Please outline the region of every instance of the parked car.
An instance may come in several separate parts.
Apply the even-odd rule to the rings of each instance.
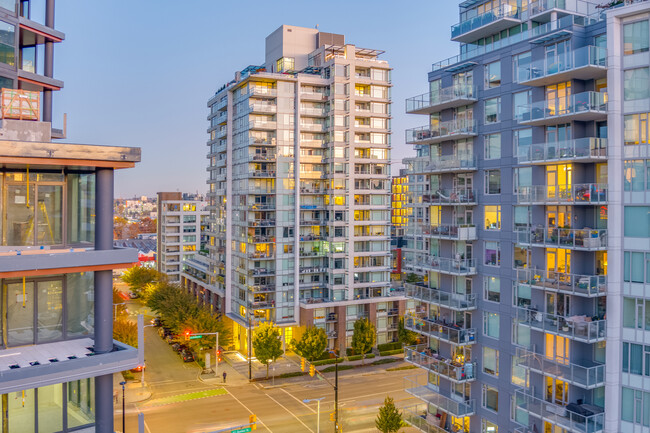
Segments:
[[[159,327],[163,325],[162,324],[160,317],[155,317],[151,322],[155,327]]]
[[[180,346],[182,345],[178,342],[176,342],[171,345],[171,346],[174,351],[179,352],[181,351]]]
[[[179,343],[175,350],[179,353],[181,353],[185,350],[189,350],[189,349],[186,345],[182,344]]]
[[[138,294],[137,294],[133,292],[129,292],[129,298],[131,299],[135,299],[139,297]]]
[[[181,356],[184,362],[193,362],[194,360],[194,358],[192,352],[188,349],[181,351]]]
[[[142,372],[144,368],[144,366],[142,365],[138,365],[138,366],[130,370],[130,371],[135,373],[138,372]]]

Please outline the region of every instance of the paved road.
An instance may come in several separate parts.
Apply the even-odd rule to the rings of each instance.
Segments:
[[[321,403],[321,432],[331,432],[334,424],[328,419],[333,409],[334,396],[332,388],[326,381],[306,376],[301,381],[265,390],[260,384],[249,384],[240,378],[237,385],[230,385],[225,388],[204,383],[199,378],[200,368],[194,363],[183,363],[178,355],[158,336],[156,328],[148,327],[145,331],[145,344],[147,367],[145,378],[152,392],[152,398],[144,402],[126,405],[126,433],[137,433],[137,416],[140,411],[145,415],[145,433],[201,433],[225,429],[247,423],[250,413],[258,416],[258,433],[317,433],[316,403],[305,404],[302,400],[325,397]],[[347,371],[339,375],[339,390],[340,412],[344,432],[375,432],[374,423],[378,407],[387,395],[394,398],[399,407],[419,402],[404,392],[403,376],[416,374],[418,370],[387,372],[380,367],[369,367],[361,372]],[[115,426],[117,431],[121,431],[122,416],[120,407],[116,407]],[[136,313],[137,308],[135,304],[129,310]],[[237,373],[232,369],[228,380]],[[415,432],[415,429],[404,429],[405,432]]]

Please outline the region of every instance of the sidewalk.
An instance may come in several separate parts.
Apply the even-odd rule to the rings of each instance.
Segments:
[[[140,381],[129,381],[125,384],[124,397],[125,403],[135,403],[147,400],[151,397],[150,388],[145,381],[144,388]],[[115,373],[113,376],[113,387],[114,403],[117,405],[122,403],[122,387],[119,383],[124,380],[121,373]]]
[[[230,353],[224,353],[223,359],[219,364],[218,371],[218,375],[215,375],[214,368],[214,364],[212,367],[210,373],[199,373],[199,380],[211,386],[241,386],[249,383],[248,378],[247,369],[245,374],[242,373],[241,369],[235,369],[229,359]],[[226,383],[223,382],[223,373],[226,372]]]

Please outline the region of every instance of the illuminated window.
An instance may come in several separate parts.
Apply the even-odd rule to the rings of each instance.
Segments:
[[[495,206],[485,206],[484,210],[484,214],[485,230],[501,230],[501,208],[500,204]]]

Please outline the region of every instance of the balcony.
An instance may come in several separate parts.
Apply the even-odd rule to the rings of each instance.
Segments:
[[[438,239],[460,240],[467,241],[472,241],[477,240],[477,232],[475,226],[469,226],[465,225],[461,226],[453,225],[437,225],[435,226],[425,227],[420,234],[427,237]]]
[[[277,122],[275,121],[252,120],[251,120],[249,120],[249,129],[275,130],[277,127]]]
[[[252,177],[263,178],[275,178],[277,173],[273,170],[252,170],[248,173],[250,173]]]
[[[607,49],[594,46],[586,46],[574,50],[561,56],[560,55],[531,62],[531,63],[519,66],[515,72],[515,79],[521,84],[529,86],[546,86],[552,84],[568,81],[575,79],[586,80],[604,78],[607,76]]]
[[[476,295],[457,294],[441,291],[437,289],[427,287],[415,284],[405,283],[406,296],[431,304],[437,305],[457,311],[467,311],[476,309]]]
[[[267,114],[276,113],[277,109],[277,105],[273,104],[255,103],[251,103],[249,106],[249,112],[252,113],[262,113]]]
[[[558,205],[606,205],[608,201],[608,184],[588,184],[556,185],[552,186],[538,185],[519,187],[516,196],[518,204],[534,204],[545,205],[549,204]]]
[[[522,22],[519,9],[515,6],[504,4],[489,11],[459,23],[451,27],[451,40],[456,42],[467,43],[474,42],[484,37],[499,33]]]
[[[451,121],[441,122],[434,126],[425,126],[406,130],[406,144],[430,144],[439,143],[444,141],[465,139],[477,136],[476,120],[453,120]]]
[[[464,328],[454,325],[450,326],[439,320],[434,320],[424,317],[420,317],[407,314],[405,317],[405,328],[438,340],[458,345],[471,345],[475,343],[476,335],[476,330],[473,328]]]
[[[268,227],[275,226],[276,221],[273,219],[259,219],[252,221],[248,221],[248,225],[252,227]]]
[[[545,22],[551,20],[551,15],[554,11],[558,14],[558,18],[564,17],[570,14],[575,14],[589,16],[596,14],[599,10],[597,4],[581,0],[537,0],[529,4],[528,9],[523,18],[528,19],[534,18],[538,22]]]
[[[250,259],[255,260],[270,260],[275,258],[275,254],[272,252],[251,252],[253,253],[248,253],[247,257]]]
[[[560,292],[583,297],[590,297],[605,296],[607,289],[607,275],[587,275],[573,274],[551,271],[545,271],[540,269],[520,268],[516,269],[517,275],[517,283],[521,285],[528,285],[539,290]]]
[[[606,138],[597,138],[590,137],[557,142],[536,144],[529,147],[527,152],[522,155],[518,155],[518,160],[519,164],[542,164],[572,162],[582,162],[587,163],[607,161],[608,154],[607,149],[608,142]]]
[[[264,138],[260,137],[250,136],[249,139],[249,145],[254,146],[274,146],[276,145],[276,141],[275,137],[270,137]]]
[[[406,112],[410,114],[428,114],[441,111],[447,109],[473,104],[478,100],[477,95],[476,87],[456,85],[406,99]]]
[[[304,116],[320,117],[324,117],[327,116],[328,111],[324,108],[302,107],[300,110],[300,114]]]
[[[531,309],[523,308],[514,308],[516,312],[516,317],[517,323],[521,326],[526,326],[536,330],[566,337],[575,341],[585,342],[589,344],[605,340],[606,328],[606,320],[598,320],[592,321],[591,317],[583,315],[577,315],[569,317],[561,316],[545,313]]]
[[[428,349],[425,345],[405,347],[405,361],[444,377],[455,383],[461,383],[475,381],[477,368],[476,363],[470,363],[459,364],[450,359],[446,359],[436,354],[427,353]]]
[[[422,202],[426,203],[446,205],[476,205],[476,198],[474,190],[470,189],[439,189],[437,191],[422,195]]]
[[[450,431],[444,428],[439,426],[440,419],[435,416],[428,411],[428,405],[421,404],[402,408],[402,412],[403,420],[415,428],[426,433],[450,433]]]
[[[589,404],[580,404],[572,403],[565,406],[546,401],[536,396],[532,395],[521,389],[515,390],[515,421],[526,426],[530,425],[529,418],[531,416],[558,426],[569,432],[582,433],[598,433],[603,431],[604,417],[604,412],[602,408]]]
[[[516,117],[520,124],[535,126],[547,126],[576,121],[594,121],[607,119],[607,94],[596,92],[584,92],[565,98],[547,100],[534,103],[530,105],[516,107]]]
[[[539,246],[547,248],[561,248],[574,250],[591,251],[599,251],[607,249],[607,229],[591,229],[587,228],[583,229],[553,228],[530,228],[528,229],[519,229],[515,231],[516,238],[516,242],[521,245],[534,246]]]
[[[249,96],[262,97],[266,97],[275,98],[277,95],[277,89],[273,88],[257,86],[249,86]]]
[[[605,385],[605,364],[601,364],[588,361],[583,361],[579,365],[568,361],[564,362],[549,358],[544,355],[529,351],[522,348],[517,348],[518,365],[531,371],[561,380],[569,384],[585,389],[591,389],[603,386]]]
[[[274,203],[255,203],[248,205],[248,209],[251,211],[271,211],[276,209],[276,204]]]
[[[450,275],[459,276],[473,275],[476,274],[476,266],[475,259],[455,259],[439,257],[420,257],[415,258],[414,263],[408,263],[406,267],[425,269]]]
[[[450,397],[440,394],[438,390],[432,385],[426,382],[426,376],[419,376],[405,377],[405,391],[410,394],[424,401],[437,407],[441,410],[457,417],[464,417],[473,415],[475,412],[475,400],[470,400],[460,401]],[[424,385],[418,385],[423,382],[427,384]]]

